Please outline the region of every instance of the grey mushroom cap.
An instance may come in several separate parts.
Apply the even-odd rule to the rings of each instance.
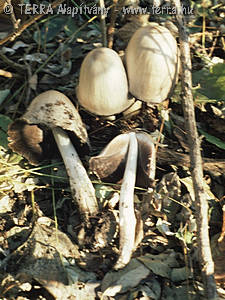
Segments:
[[[129,142],[129,134],[120,134],[110,141],[107,145],[101,152],[98,156],[90,158],[89,163],[90,170],[96,174],[100,178],[106,181],[116,182],[122,179],[124,171]]]
[[[40,164],[46,158],[46,153],[44,145],[44,138],[45,132],[41,129],[46,127],[50,129],[58,127],[70,131],[75,134],[82,143],[86,143],[88,141],[88,137],[86,129],[77,110],[69,99],[63,94],[54,90],[50,90],[42,93],[33,99],[24,115],[19,119],[15,120],[12,124],[10,124],[8,129],[9,143],[9,147],[15,152],[25,157],[31,164],[36,165]]]
[[[18,119],[9,125],[8,131],[9,141],[9,148],[13,151],[21,155],[27,159],[31,164],[36,165],[41,164],[39,163],[45,159],[44,154],[45,152],[42,146],[42,143],[44,139],[44,134],[42,130],[36,125],[29,125],[26,121]]]
[[[119,182],[123,177],[124,172],[126,163],[129,141],[129,134],[125,133],[118,136],[113,139],[103,150],[98,156],[92,157],[89,161],[90,170],[96,174],[100,178],[104,181],[111,182]],[[139,131],[135,133],[137,138],[138,146],[138,158],[137,167],[136,186],[144,188],[148,188],[154,186],[154,181],[156,165],[155,150],[154,144],[151,137],[147,132]]]
[[[42,124],[46,126],[51,129],[55,127],[59,127],[65,130],[71,131],[80,139],[82,143],[86,143],[88,139],[87,131],[84,125],[78,112],[71,101],[63,94],[54,90],[50,90],[42,93],[33,99],[22,118],[28,122],[28,124]]]

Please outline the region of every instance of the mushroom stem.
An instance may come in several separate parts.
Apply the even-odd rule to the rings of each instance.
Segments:
[[[120,193],[119,213],[120,215],[120,254],[115,266],[113,268],[117,270],[123,268],[130,260],[134,246],[135,236],[135,232],[136,220],[134,210],[134,190],[136,178],[136,174],[138,153],[138,145],[135,132],[130,133],[128,155],[125,170],[123,180]]]
[[[95,194],[95,190],[80,159],[70,139],[66,133],[60,127],[56,127],[52,129],[54,137],[62,157],[66,168],[67,173],[69,177],[70,185],[73,199],[75,199],[79,207],[80,213],[86,218],[88,214],[93,215],[98,214],[98,206]]]

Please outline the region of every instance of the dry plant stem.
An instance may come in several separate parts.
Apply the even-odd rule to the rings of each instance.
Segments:
[[[117,270],[123,268],[130,260],[134,246],[135,240],[135,234],[136,220],[134,210],[134,190],[136,178],[136,174],[138,151],[138,145],[136,135],[133,131],[130,135],[128,155],[122,184],[120,194],[119,210],[120,226],[120,246],[119,257],[117,262],[113,269]]]
[[[218,242],[222,242],[223,238],[224,240],[225,232],[225,205],[222,206],[223,216],[223,220],[221,232],[220,236],[218,240]]]
[[[20,72],[23,72],[23,75],[25,70],[26,72],[26,66],[19,64],[11,60],[3,54],[1,50],[0,51],[0,57],[6,64]]]
[[[8,78],[12,78],[13,76],[14,75],[10,72],[0,69],[0,76],[7,77]]]
[[[216,32],[216,36],[214,40],[213,41],[212,46],[210,50],[210,52],[208,56],[211,57],[215,49],[218,39],[220,32],[218,29]]]
[[[108,47],[112,49],[113,47],[113,42],[115,30],[115,25],[116,19],[118,14],[122,8],[125,1],[121,0],[122,1],[114,0],[113,0],[113,4],[110,23],[108,30]]]
[[[155,149],[156,153],[157,153],[159,145],[161,139],[161,135],[163,131],[165,122],[165,118],[163,116],[162,121],[162,122],[160,126],[159,134],[156,144]],[[168,107],[169,102],[167,102],[165,109],[166,109],[167,111]]]
[[[18,24],[20,20],[17,20],[14,12],[13,5],[11,4],[11,0],[6,0],[7,5],[11,7],[11,12],[10,14],[11,20],[13,24],[15,30],[19,29],[18,28]]]
[[[25,23],[21,24],[19,28],[14,32],[10,34],[5,38],[1,40],[0,41],[0,45],[2,45],[9,41],[14,41],[17,37],[21,35],[24,30],[25,30],[34,23],[38,20],[44,16],[46,16],[46,14],[39,14],[37,15],[36,15],[32,18],[26,21]],[[51,4],[51,6],[53,9],[57,7],[59,5],[65,1],[66,0],[57,0]]]
[[[102,10],[101,14],[100,15],[100,20],[102,35],[102,43],[103,47],[107,47],[107,43],[106,30],[106,22],[105,20],[106,16],[104,12],[105,8],[104,0],[99,0],[99,5]]]
[[[77,153],[68,136],[61,128],[57,127],[57,128],[52,129],[53,134],[56,142],[61,154],[69,177],[71,190],[73,199],[75,200],[78,205],[81,216],[87,219],[88,215],[96,215],[98,212],[98,206],[97,201],[95,195],[95,190],[79,157]]]
[[[188,139],[190,151],[190,159],[191,171],[195,195],[196,220],[197,222],[197,235],[203,280],[205,295],[205,299],[217,299],[216,285],[214,279],[214,265],[211,253],[208,228],[208,204],[205,195],[203,185],[203,176],[202,161],[200,149],[200,144],[196,126],[195,116],[192,92],[191,61],[190,55],[189,40],[181,10],[180,0],[172,0],[176,7],[177,18],[179,30],[180,47],[182,68],[182,93],[183,91],[182,104],[184,113],[186,129],[188,133]]]
[[[162,166],[165,165],[174,165],[190,167],[190,159],[189,155],[177,152],[170,149],[164,148],[160,148],[159,146],[157,153],[157,163]],[[203,167],[205,171],[210,173],[214,176],[220,176],[224,174],[225,172],[225,160],[218,160],[214,159],[204,158],[203,161]]]

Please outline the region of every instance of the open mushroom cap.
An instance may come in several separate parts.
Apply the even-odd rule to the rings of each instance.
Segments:
[[[122,179],[125,166],[128,148],[129,142],[129,134],[120,134],[111,141],[108,144],[101,152],[98,156],[92,157],[89,161],[90,170],[95,173],[98,177],[107,181],[118,181]]]
[[[116,137],[111,141],[109,143],[98,156],[92,157],[89,162],[90,168],[96,175],[104,181],[111,182],[118,182],[123,178],[126,162],[129,143],[129,134],[125,133],[120,135]],[[138,143],[138,158],[137,167],[136,186],[144,188],[152,187],[154,182],[155,172],[155,168],[156,161],[154,144],[150,135],[145,132],[141,131],[135,133]]]
[[[44,160],[43,154],[43,150],[40,144],[43,142],[43,131],[36,125],[30,125],[26,123],[28,122],[21,120],[17,120],[11,124],[10,125],[8,130],[9,140],[10,141],[9,146],[14,152],[18,153],[26,158],[30,163],[34,165],[38,165],[40,161]]]
[[[129,85],[129,89],[130,93],[140,100],[150,103],[159,103],[170,97],[177,79],[179,65],[178,64],[179,58],[176,40],[168,29],[155,23],[150,23],[150,24],[137,30],[129,41],[126,51],[125,56]]]
[[[95,114],[103,116],[108,116],[120,113],[129,107],[133,102],[133,100],[128,100],[128,86],[126,72],[119,56],[114,50],[105,47],[92,50],[85,58],[81,66],[80,72],[79,83],[77,90],[77,97],[80,104],[89,111]]]
[[[88,138],[86,129],[77,110],[69,99],[63,94],[55,90],[51,90],[43,93],[34,98],[27,109],[26,113],[19,119],[15,120],[12,124],[10,124],[8,129],[9,141],[9,146],[13,151],[18,153],[25,157],[31,164],[38,165],[47,156],[41,144],[44,140],[44,133],[41,128],[46,127],[52,129],[56,127],[60,127],[65,130],[71,131],[79,138],[82,143],[86,143]]]
[[[44,92],[34,98],[27,109],[26,113],[23,115],[22,119],[26,120],[30,124],[43,124],[49,128],[60,127],[65,130],[71,131],[82,141],[80,142],[86,143],[88,138],[86,129],[77,110],[74,106],[70,99],[60,92],[53,90],[48,91]]]
[[[138,142],[138,160],[137,177],[136,182],[138,187],[146,188],[150,187],[153,185],[155,177],[156,165],[156,153],[154,145],[154,143],[151,137],[148,133],[141,131],[136,133],[136,137]]]

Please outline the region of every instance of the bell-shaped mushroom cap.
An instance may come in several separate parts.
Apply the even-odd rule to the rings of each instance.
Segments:
[[[125,55],[129,86],[129,90],[136,98],[149,103],[160,103],[169,97],[172,92],[177,79],[178,69],[178,47],[175,39],[168,29],[155,23],[153,23],[141,28],[136,31],[130,40],[127,47]]]
[[[44,140],[43,130],[36,125],[43,125],[51,129],[58,127],[73,132],[81,141],[83,143],[87,142],[88,137],[86,129],[77,110],[72,103],[66,96],[59,92],[54,90],[50,90],[40,94],[31,102],[25,114],[21,118],[16,120],[11,124],[10,124],[8,129],[9,141],[9,148],[25,157],[31,164],[38,165],[46,156],[41,144]]]
[[[97,174],[102,180],[112,182],[116,182],[120,181],[123,177],[126,163],[129,141],[129,135],[127,132],[126,134],[122,134],[114,138],[103,150],[99,155],[91,158],[89,162],[90,170]],[[154,182],[155,172],[155,168],[156,161],[154,144],[152,140],[150,135],[141,131],[136,133],[136,137],[138,142],[138,156],[137,167],[136,186],[144,188],[152,187]]]
[[[119,56],[114,50],[105,47],[92,50],[85,58],[81,66],[80,72],[79,83],[77,90],[77,97],[80,104],[89,111],[98,115],[107,116],[120,113],[129,107],[133,102],[128,99],[128,86],[126,72]]]

